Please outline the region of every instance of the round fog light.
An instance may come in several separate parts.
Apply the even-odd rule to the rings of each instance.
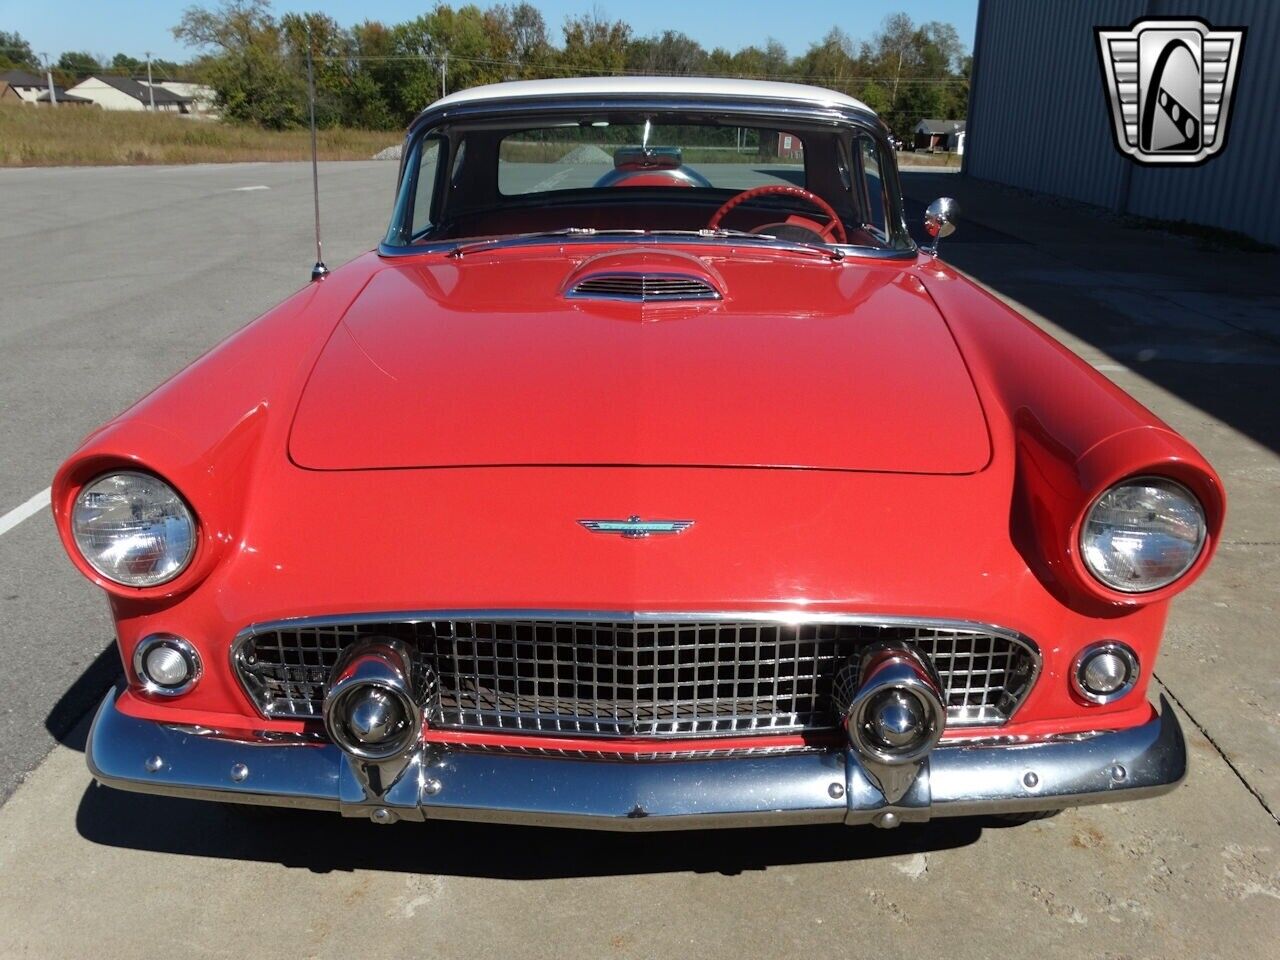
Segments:
[[[1135,686],[1139,673],[1139,664],[1135,653],[1126,645],[1115,642],[1104,642],[1086,648],[1076,659],[1072,672],[1072,681],[1077,693],[1092,702],[1102,704],[1112,702],[1124,696]]]
[[[407,722],[402,706],[394,696],[379,688],[368,687],[351,697],[352,703],[348,708],[347,725],[353,737],[361,743],[368,745],[379,745],[400,734]]]
[[[890,688],[876,695],[868,706],[866,727],[869,738],[879,747],[894,751],[912,749],[922,741],[927,732],[927,716],[923,705],[917,697],[900,689]]]
[[[199,656],[190,643],[179,637],[168,635],[154,635],[146,638],[138,644],[133,659],[135,673],[148,693],[164,696],[174,696],[187,692],[199,678],[201,669]]]

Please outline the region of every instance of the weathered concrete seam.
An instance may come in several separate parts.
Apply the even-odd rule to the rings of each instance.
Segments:
[[[1187,707],[1155,672],[1151,675],[1159,682],[1164,691],[1212,746],[1231,771],[1275,823],[1280,827],[1280,817],[1268,804],[1260,792],[1248,780],[1210,733],[1194,716]]]

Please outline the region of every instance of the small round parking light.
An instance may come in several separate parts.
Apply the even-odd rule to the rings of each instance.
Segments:
[[[1102,704],[1113,702],[1127,694],[1136,684],[1139,674],[1139,664],[1136,654],[1126,645],[1116,642],[1104,642],[1086,648],[1076,659],[1072,672],[1072,683],[1078,693],[1091,702]]]
[[[144,690],[150,694],[162,696],[176,696],[187,692],[194,686],[201,674],[201,661],[193,646],[183,638],[170,635],[152,635],[140,642],[135,650],[133,661],[135,673]]]

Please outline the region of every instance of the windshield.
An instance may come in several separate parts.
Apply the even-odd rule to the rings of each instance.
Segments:
[[[774,124],[728,114],[667,112],[629,113],[618,110],[568,118],[455,119],[427,129],[410,139],[395,214],[384,245],[400,248],[498,237],[634,231],[643,234],[715,230],[718,238],[745,236],[810,245],[852,246],[891,251],[911,249],[902,222],[892,155],[876,132],[861,124],[797,120]]]
[[[506,196],[574,189],[602,189],[616,186],[647,187],[699,186],[743,190],[769,183],[806,186],[802,139],[793,133],[752,128],[699,125],[601,125],[539,128],[509,133],[499,142],[498,189]]]

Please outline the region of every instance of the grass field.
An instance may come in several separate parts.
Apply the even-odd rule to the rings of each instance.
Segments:
[[[0,106],[0,166],[113,165],[303,160],[310,157],[309,133],[305,130],[273,131],[209,121],[140,112],[111,112],[92,107],[39,107],[17,104]],[[402,138],[396,131],[320,130],[318,147],[321,160],[364,160]]]
[[[962,159],[960,155],[948,152],[936,153],[918,153],[911,151],[904,151],[897,154],[898,163],[900,167],[906,166],[915,167],[927,166],[936,167],[959,167]]]

